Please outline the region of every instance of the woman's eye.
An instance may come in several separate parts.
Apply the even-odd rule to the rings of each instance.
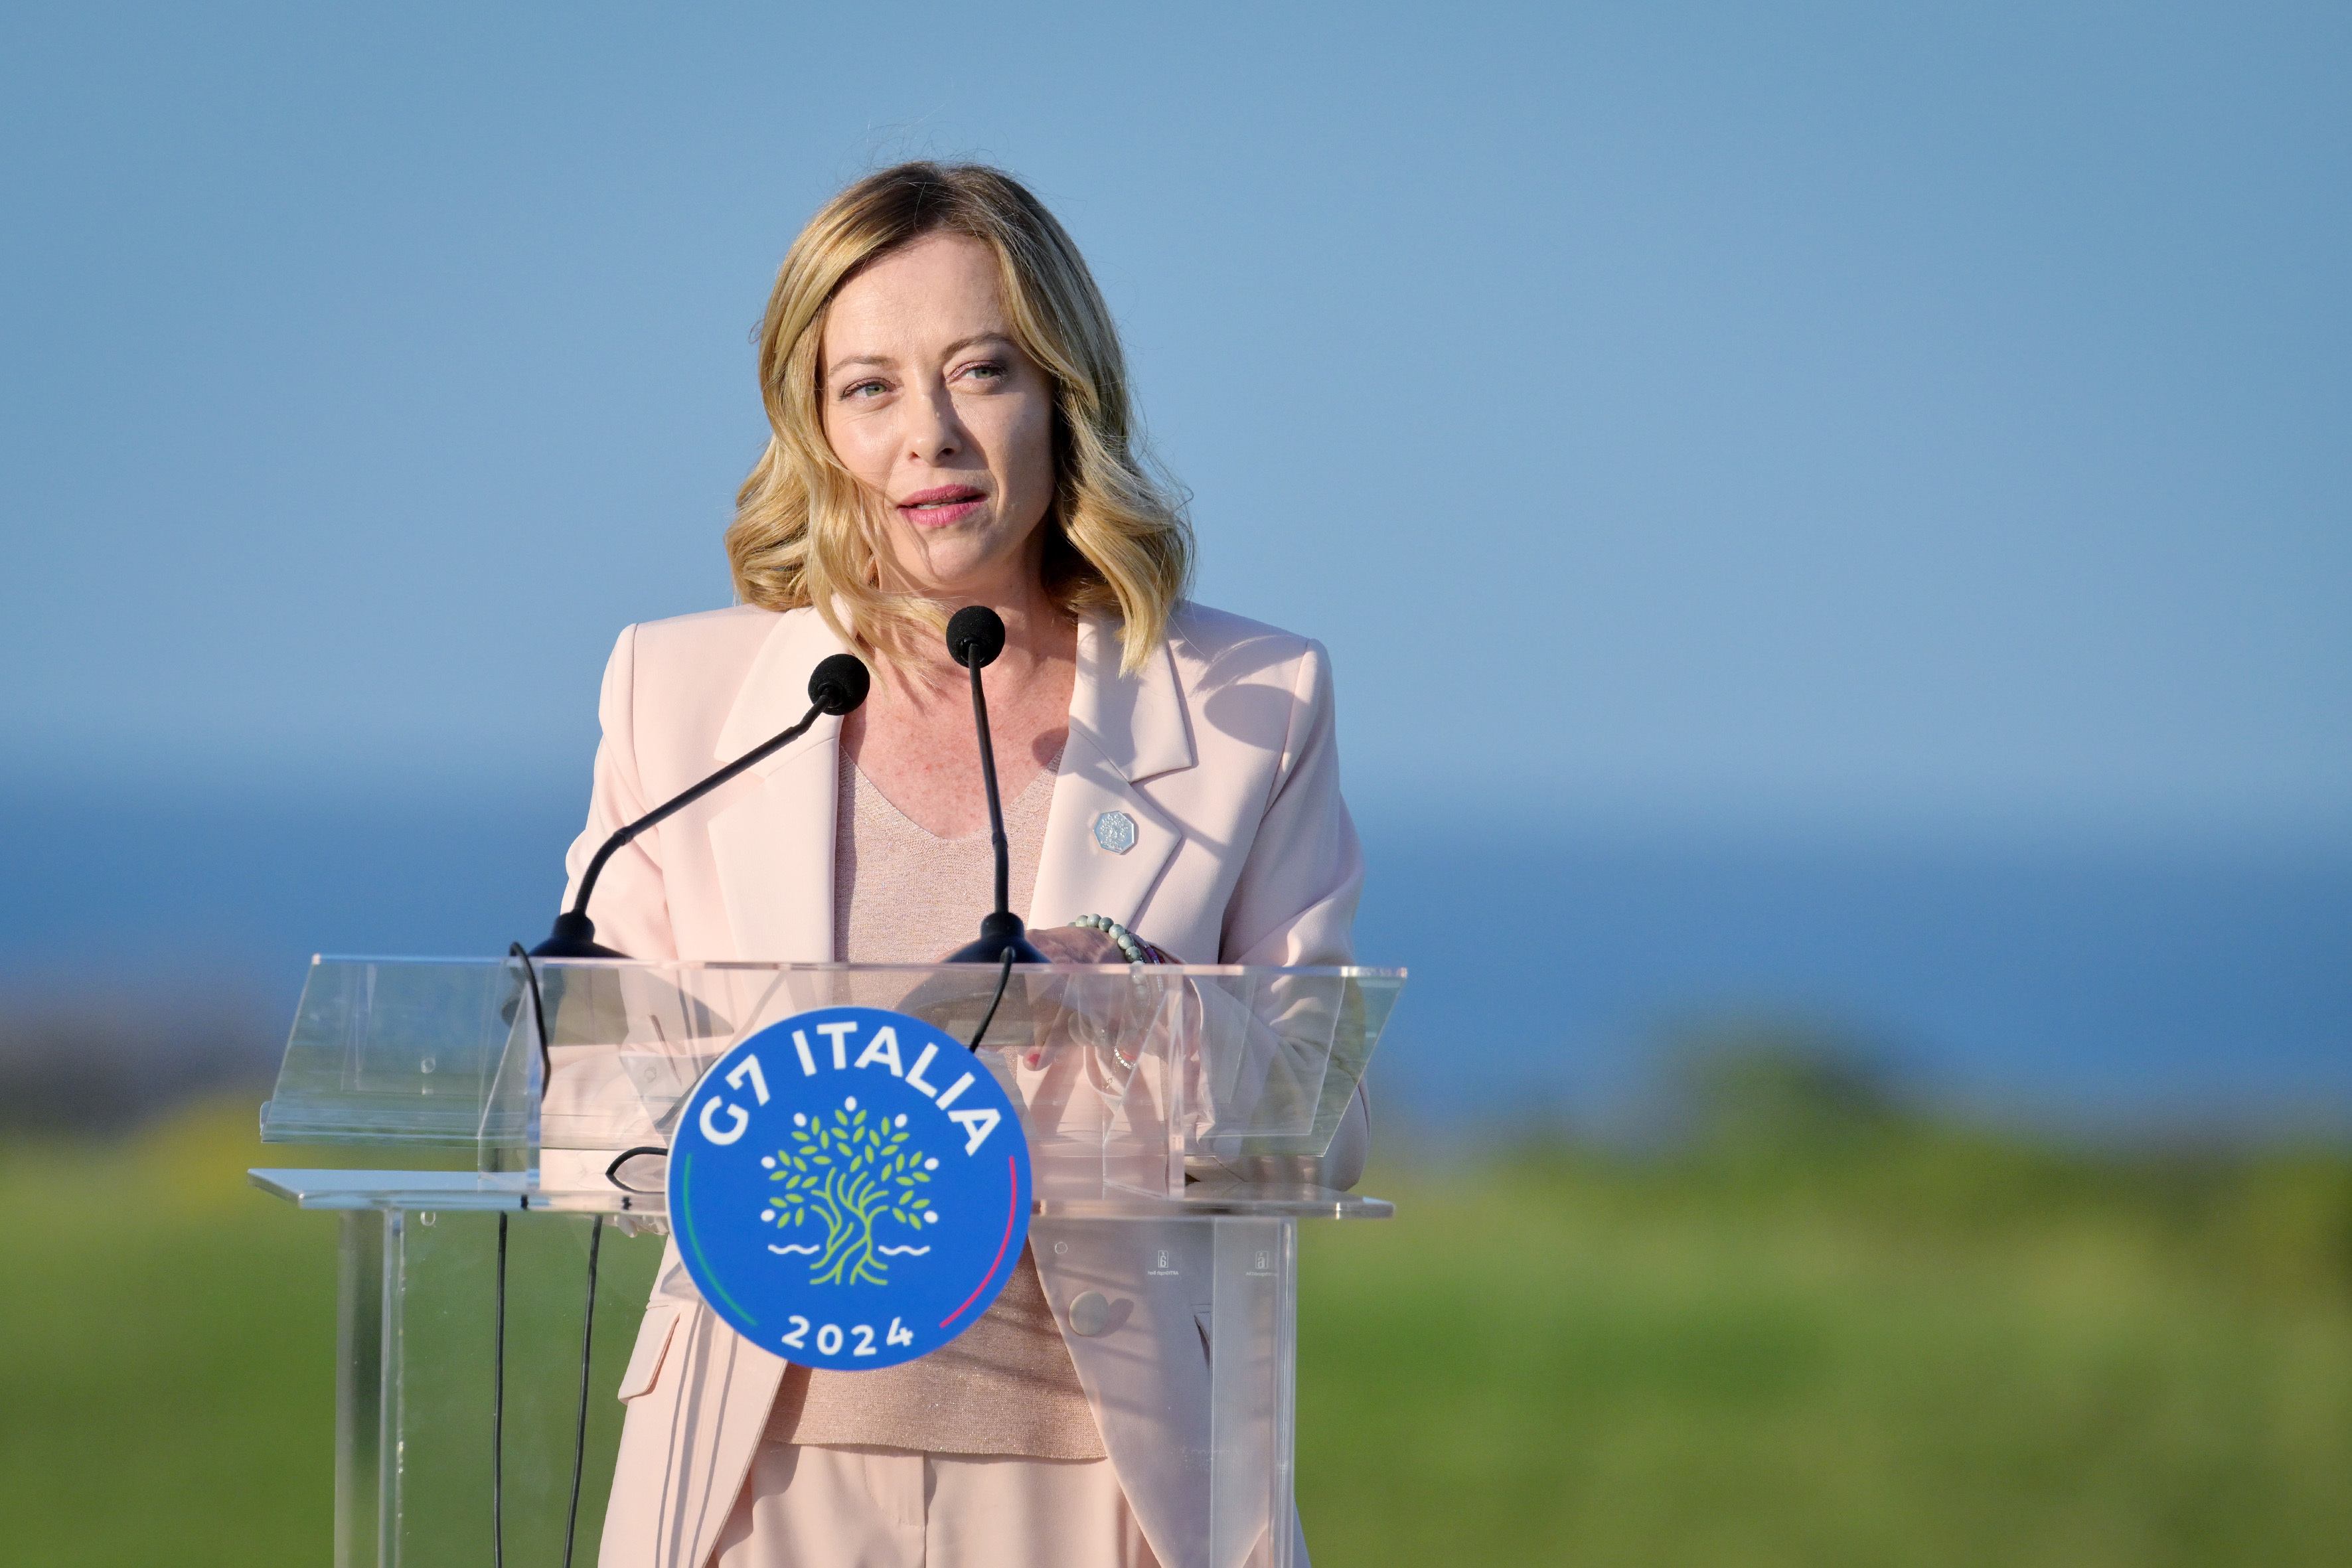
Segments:
[[[877,380],[868,380],[852,384],[843,389],[840,395],[841,398],[845,401],[878,395],[886,390],[884,384]]]
[[[964,374],[969,378],[985,383],[1003,379],[1006,374],[1005,366],[994,363],[982,363],[969,367]]]

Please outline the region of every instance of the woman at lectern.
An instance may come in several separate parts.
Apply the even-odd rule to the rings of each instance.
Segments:
[[[1349,964],[1361,858],[1339,787],[1330,671],[1319,644],[1187,601],[1192,538],[1174,500],[1143,466],[1115,326],[1086,265],[1063,227],[1024,187],[987,167],[908,163],[856,183],[817,213],[783,260],[759,338],[759,378],[772,436],[742,488],[727,541],[739,605],[625,629],[605,671],[591,816],[569,859],[574,883],[608,834],[799,718],[811,668],[846,648],[876,670],[871,696],[618,852],[595,893],[603,940],[640,959],[933,963],[970,940],[993,872],[967,681],[940,637],[952,610],[984,604],[1003,617],[1007,641],[984,677],[1011,847],[1013,906],[1054,961]],[[1207,1398],[1207,1365],[1194,1324],[1072,1333],[1039,1231],[994,1306],[965,1334],[931,1356],[874,1373],[835,1373],[793,1366],[739,1338],[703,1307],[673,1252],[667,1256],[621,1391],[630,1406],[601,1551],[604,1568],[762,1568],[782,1564],[1113,1566],[1206,1563],[1199,1477],[1171,1452]],[[1349,1186],[1361,1166],[1366,1119],[1359,1099],[1328,1157],[1324,1181]]]

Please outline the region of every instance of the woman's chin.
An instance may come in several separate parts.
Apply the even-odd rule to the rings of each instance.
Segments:
[[[914,590],[927,596],[946,599],[967,599],[993,595],[1027,568],[1019,550],[1004,548],[999,540],[973,536],[958,528],[917,540],[917,548],[908,552],[914,558],[905,562]]]

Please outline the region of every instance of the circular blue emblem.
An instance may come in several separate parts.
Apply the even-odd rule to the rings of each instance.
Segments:
[[[1019,1119],[1002,1086],[961,1042],[919,1018],[882,1009],[842,1005],[798,1014],[749,1037],[716,1062],[686,1101],[668,1159],[667,1202],[682,1259],[706,1302],[740,1335],[795,1363],[831,1370],[868,1370],[904,1363],[945,1344],[986,1311],[1017,1263],[1030,1221],[1029,1158]]]
[[[1134,820],[1125,812],[1114,810],[1101,813],[1096,820],[1094,831],[1098,846],[1113,854],[1124,854],[1136,844],[1137,829]]]

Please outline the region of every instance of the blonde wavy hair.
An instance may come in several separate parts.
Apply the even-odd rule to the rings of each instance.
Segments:
[[[783,258],[759,334],[759,378],[772,436],[740,489],[725,543],[740,600],[777,611],[812,605],[848,645],[899,663],[920,635],[940,633],[946,612],[922,595],[893,591],[878,500],[839,461],[823,431],[820,348],[828,307],[845,283],[878,258],[929,234],[950,233],[980,240],[995,252],[1014,337],[1054,383],[1055,490],[1046,516],[1043,574],[1047,595],[1066,616],[1103,613],[1120,622],[1125,670],[1135,671],[1165,637],[1170,616],[1189,587],[1193,544],[1181,491],[1157,474],[1142,447],[1115,324],[1097,287],[1071,237],[1038,199],[1006,174],[986,166],[914,162],[881,171],[840,192],[813,217]]]

